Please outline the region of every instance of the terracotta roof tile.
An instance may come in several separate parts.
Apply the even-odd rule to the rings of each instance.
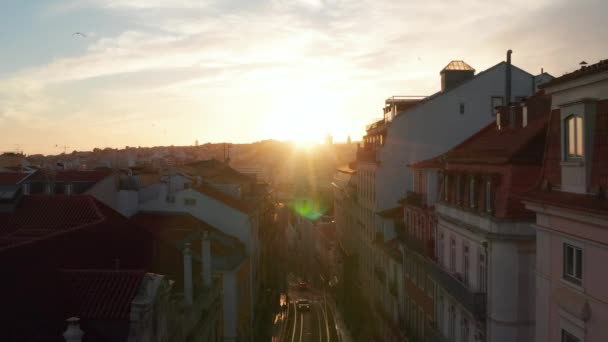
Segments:
[[[96,183],[106,178],[112,174],[112,170],[85,171],[81,171],[69,170],[57,171],[51,174],[49,171],[43,170],[35,173],[30,179],[33,181],[45,181],[51,179],[57,182],[87,182]]]
[[[505,127],[498,129],[496,123],[491,123],[487,126],[441,156],[448,163],[502,164],[519,161],[532,162],[538,162],[542,157],[549,118],[550,118],[550,102],[548,97],[542,93],[527,99],[526,105],[529,106],[528,114],[528,123],[526,127],[521,127],[521,123],[517,122],[517,127]],[[517,106],[515,108],[518,118],[521,114],[521,107]]]
[[[0,185],[14,185],[18,184],[32,174],[27,173],[17,172],[0,172]]]
[[[594,195],[573,193],[557,191],[544,191],[537,189],[527,193],[520,198],[532,202],[541,203],[563,208],[573,209],[605,216],[608,215],[608,199],[601,199]]]
[[[411,167],[409,168],[418,169],[433,169],[440,168],[442,165],[442,161],[440,157],[434,157],[432,158],[416,162],[407,166]]]
[[[608,72],[608,59],[604,59],[597,63],[585,66],[579,69],[552,80],[540,86],[542,88],[546,88],[550,87],[570,81],[583,77],[603,72]]]
[[[63,270],[60,275],[65,307],[65,317],[78,317],[84,320],[129,320],[130,316],[131,304],[140,288],[145,272],[140,270]]]
[[[13,212],[0,212],[0,252],[5,249],[12,248],[82,229],[127,226],[126,218],[89,195],[55,195],[51,196],[43,195],[29,195],[22,198]]]

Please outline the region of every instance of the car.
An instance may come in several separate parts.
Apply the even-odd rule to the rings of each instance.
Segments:
[[[297,301],[297,305],[298,309],[305,311],[308,311],[310,308],[310,303],[308,300],[304,299],[301,299]]]
[[[298,283],[298,289],[301,290],[308,290],[309,288],[308,284],[305,282],[302,281]]]

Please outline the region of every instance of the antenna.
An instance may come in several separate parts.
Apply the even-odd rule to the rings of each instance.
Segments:
[[[67,149],[71,147],[66,145],[60,146],[57,144],[55,144],[56,149],[57,148],[61,148],[59,149],[63,148],[63,154],[66,154]]]

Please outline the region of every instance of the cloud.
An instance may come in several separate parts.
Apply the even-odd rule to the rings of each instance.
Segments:
[[[119,18],[122,25],[128,17],[128,25],[113,28],[112,32],[97,31],[86,40],[87,48],[83,54],[58,58],[49,63],[15,71],[7,78],[0,81],[0,104],[4,119],[11,118],[45,127],[65,125],[76,116],[99,123],[114,123],[125,117],[135,122],[149,113],[153,118],[169,111],[175,114],[175,121],[208,118],[200,112],[223,112],[222,116],[251,120],[248,114],[263,118],[277,98],[288,97],[297,101],[297,94],[331,93],[341,103],[335,116],[336,125],[344,124],[344,131],[360,132],[369,119],[378,116],[383,98],[393,95],[433,93],[438,87],[438,71],[452,59],[464,59],[480,71],[502,60],[506,49],[513,48],[515,63],[533,71],[542,67],[558,75],[571,69],[573,60],[586,59],[589,63],[600,58],[601,42],[607,39],[607,31],[596,29],[603,26],[602,17],[608,6],[598,0],[577,2],[512,0],[488,3],[480,0],[458,0],[425,2],[380,0],[251,0],[188,0],[172,1],[150,0],[86,0],[63,2],[54,8],[55,13],[68,16],[90,15],[91,11]],[[228,132],[210,129],[215,134],[225,134],[227,140],[252,136],[247,130]],[[245,101],[231,100],[233,94],[258,102],[259,108],[248,105]],[[573,46],[583,46],[585,55],[581,55]]]

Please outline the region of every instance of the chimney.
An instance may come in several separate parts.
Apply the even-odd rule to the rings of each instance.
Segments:
[[[465,81],[474,77],[475,70],[468,64],[461,60],[453,60],[440,72],[441,78],[441,88],[442,92],[444,92],[459,85],[461,83]]]
[[[79,323],[79,318],[75,317],[71,317],[66,320],[68,324],[67,328],[63,334],[63,336],[66,342],[81,342],[83,337],[84,333],[80,328]]]
[[[211,246],[209,238],[209,231],[204,231],[202,239],[202,247],[201,251],[202,255],[201,254],[202,277],[203,285],[209,289],[212,285],[212,273],[211,250]]]
[[[184,298],[185,304],[191,306],[193,303],[193,290],[192,267],[192,252],[190,248],[190,244],[186,243],[183,251],[184,263]]]
[[[515,128],[515,114],[511,106],[512,79],[511,81],[512,74],[512,67],[511,60],[512,50],[509,49],[507,52],[507,59],[505,71],[505,104],[509,109],[509,124],[511,128]]]

